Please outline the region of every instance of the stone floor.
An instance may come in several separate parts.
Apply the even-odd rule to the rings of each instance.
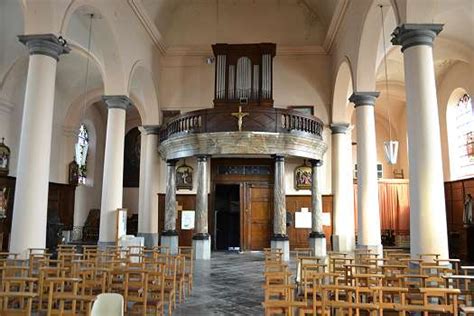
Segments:
[[[185,302],[179,305],[172,315],[263,315],[263,310],[261,306],[263,299],[263,270],[264,260],[263,253],[245,253],[241,254],[226,252],[213,252],[211,261],[195,261],[194,285],[192,295],[186,298]]]

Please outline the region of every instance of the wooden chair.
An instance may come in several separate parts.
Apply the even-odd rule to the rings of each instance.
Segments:
[[[360,311],[366,311],[370,313],[376,312],[378,307],[374,303],[360,302],[360,294],[365,292],[366,296],[374,292],[372,289],[355,287],[346,285],[324,285],[321,287],[323,296],[322,307],[324,315],[332,315],[331,311],[339,313],[352,315],[353,311],[356,315],[360,315]]]
[[[124,309],[126,313],[128,309],[128,303],[132,303],[133,305],[137,303],[141,306],[141,315],[146,315],[147,308],[148,292],[148,270],[128,269],[125,271],[124,290]]]
[[[24,277],[8,277],[2,280],[3,284],[0,290],[0,315],[31,315],[32,310],[33,300],[39,295],[34,292],[35,284],[38,280],[36,278]]]
[[[384,315],[384,312],[390,311],[391,312],[395,312],[397,311],[400,316],[404,315],[400,308],[401,306],[405,305],[405,297],[409,290],[407,288],[399,287],[386,286],[384,287],[375,287],[372,289],[376,292],[374,296],[374,303],[378,308],[379,315]]]
[[[49,283],[49,287],[47,315],[77,315],[81,313],[80,309],[78,309],[77,302],[84,302],[86,307],[84,313],[86,315],[90,315],[91,307],[95,296],[80,296],[78,290],[81,279],[77,278],[57,277],[59,278],[49,278],[45,281]]]
[[[164,315],[165,295],[164,297],[165,281],[165,269],[164,265],[159,267],[156,271],[148,272],[148,292],[147,305],[146,309],[147,315],[153,314],[154,315]],[[141,307],[140,303],[134,304],[134,311],[135,307]]]
[[[166,303],[168,310],[168,315],[172,315],[171,314],[176,305],[177,274],[178,264],[178,256],[171,256],[165,260],[169,263],[166,264],[164,293],[164,300]]]
[[[428,316],[430,312],[441,313],[448,313],[452,315],[458,315],[458,296],[460,293],[459,289],[431,288],[420,288],[419,290],[423,298],[422,304],[406,304],[396,307],[396,311],[397,310],[403,313],[412,312],[422,312],[424,316]]]
[[[190,295],[192,290],[193,284],[194,262],[194,251],[193,247],[189,247],[181,246],[178,249],[178,254],[184,256],[185,258],[185,269],[184,280],[186,292],[189,296]]]
[[[263,285],[264,293],[264,301],[261,305],[264,307],[265,315],[283,314],[291,316],[294,312],[294,308],[307,306],[306,302],[295,301],[294,294],[296,287],[293,285],[278,284],[280,285]]]

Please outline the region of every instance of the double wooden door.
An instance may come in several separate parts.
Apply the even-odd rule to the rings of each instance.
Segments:
[[[270,247],[270,241],[272,233],[273,221],[273,186],[267,183],[245,183],[242,185],[241,196],[241,203],[243,212],[241,212],[241,243],[244,250],[262,250],[263,248]]]

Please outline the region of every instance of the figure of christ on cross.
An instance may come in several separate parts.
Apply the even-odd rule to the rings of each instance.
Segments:
[[[242,128],[243,118],[249,115],[249,113],[246,113],[242,112],[242,108],[243,107],[239,106],[239,112],[235,112],[231,114],[233,116],[237,118],[239,120],[237,121],[239,132],[243,131],[242,130]]]

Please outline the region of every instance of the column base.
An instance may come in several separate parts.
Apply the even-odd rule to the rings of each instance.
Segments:
[[[358,244],[356,247],[357,250],[370,250],[372,254],[373,253],[377,253],[379,254],[379,258],[383,258],[383,247],[381,244],[377,245],[362,245]]]
[[[158,245],[159,239],[158,233],[139,233],[141,232],[137,233],[137,237],[143,237],[144,239],[144,246],[147,248],[152,249],[153,247]]]
[[[164,246],[168,247],[171,255],[175,255],[178,254],[179,236],[178,236],[177,232],[163,232],[161,236],[161,245]]]
[[[313,252],[315,257],[321,258],[325,258],[327,256],[326,243],[326,239],[324,234],[322,233],[312,232],[309,237],[309,242],[310,248]]]
[[[290,248],[289,243],[288,236],[280,235],[276,236],[273,236],[271,242],[271,248],[274,249],[281,249],[283,252],[283,260],[288,262],[289,260],[290,262]]]
[[[348,236],[338,235],[332,235],[332,246],[334,251],[339,252],[345,252],[349,253],[354,251],[355,247],[355,244],[351,244],[347,237]]]
[[[194,258],[197,260],[210,260],[211,258],[211,244],[210,237],[208,234],[204,235],[205,234],[201,234],[193,236],[192,245],[194,252]]]
[[[115,246],[118,244],[115,242],[108,242],[98,241],[98,249],[101,250],[106,250],[107,247],[111,246]]]

